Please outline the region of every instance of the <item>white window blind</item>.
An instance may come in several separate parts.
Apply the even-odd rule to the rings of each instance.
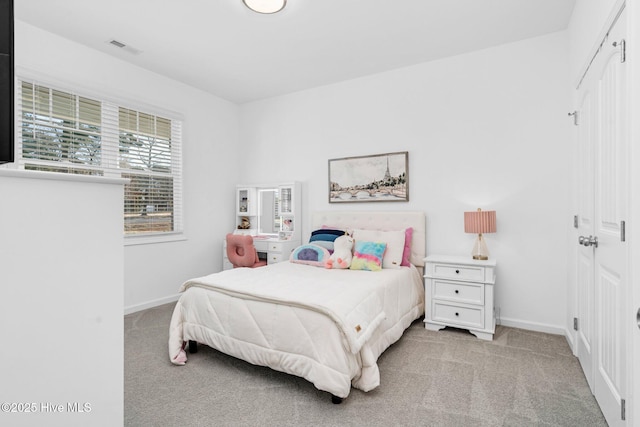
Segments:
[[[173,173],[180,170],[180,162],[173,161],[179,154],[173,149],[174,141],[180,141],[180,126],[168,119],[120,107],[119,112],[119,165],[123,177],[131,180],[125,187],[125,233],[132,234],[154,232],[172,232],[181,221],[180,217],[176,215],[175,204],[180,202],[180,185],[179,174]]]
[[[111,102],[98,100],[51,88],[31,82],[21,81],[19,87],[18,106],[21,119],[21,139],[17,151],[20,165],[25,169],[51,172],[119,176],[129,179],[130,183],[126,185],[123,210],[125,235],[144,235],[182,232],[181,133],[181,121],[119,106]]]
[[[29,83],[22,82],[21,91],[22,143],[19,151],[26,169],[60,172],[102,175],[102,140],[101,105],[99,101],[78,96]]]

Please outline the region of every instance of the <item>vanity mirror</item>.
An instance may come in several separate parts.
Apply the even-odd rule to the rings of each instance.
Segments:
[[[280,224],[281,222],[279,210],[279,193],[278,188],[258,188],[258,200],[257,233],[261,235],[277,235],[280,230]]]
[[[276,237],[283,236],[287,239],[298,237],[300,226],[299,218],[300,212],[300,186],[298,182],[284,184],[268,185],[238,185],[236,193],[236,233],[248,234],[256,236]]]

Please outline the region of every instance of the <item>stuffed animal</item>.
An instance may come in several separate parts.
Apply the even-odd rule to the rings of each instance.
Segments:
[[[324,266],[329,269],[335,268],[336,269],[348,269],[352,260],[352,251],[354,244],[354,239],[347,234],[345,234],[335,239],[334,244],[334,251]]]
[[[241,218],[241,222],[238,226],[238,229],[250,229],[251,227],[250,221],[248,217],[243,217]]]

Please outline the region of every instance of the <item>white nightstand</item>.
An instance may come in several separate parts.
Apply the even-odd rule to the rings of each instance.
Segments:
[[[475,260],[469,257],[433,255],[425,258],[425,329],[436,331],[448,326],[466,329],[482,340],[492,340],[495,329],[494,292],[496,260]]]

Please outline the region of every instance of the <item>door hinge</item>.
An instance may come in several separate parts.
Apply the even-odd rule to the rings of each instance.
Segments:
[[[613,46],[616,47],[619,45],[621,50],[620,53],[621,53],[620,62],[622,63],[626,62],[626,41],[627,40],[623,39],[619,42],[613,42]]]
[[[576,227],[576,230],[579,226],[579,219],[578,215],[574,215],[573,220],[573,225],[575,229]]]
[[[578,318],[575,318],[574,316],[573,323],[573,329],[576,331],[578,331]]]
[[[625,242],[626,240],[626,222],[624,221],[620,221],[620,238],[621,242]]]
[[[626,420],[626,401],[625,399],[621,399],[621,420]]]
[[[576,127],[579,123],[578,122],[578,111],[574,111],[569,113],[568,112],[568,116],[573,116],[573,123]]]

